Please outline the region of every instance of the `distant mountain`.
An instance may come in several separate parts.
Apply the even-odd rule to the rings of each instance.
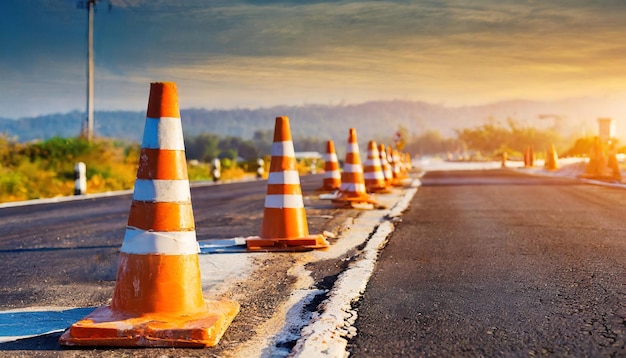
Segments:
[[[624,98],[580,98],[549,102],[527,101],[510,101],[478,106],[453,107],[414,101],[381,101],[350,105],[325,105],[279,106],[269,108],[220,110],[188,109],[180,111],[186,137],[208,132],[224,136],[234,136],[250,139],[257,130],[273,131],[274,117],[284,115],[290,116],[291,128],[294,138],[311,137],[334,140],[342,144],[347,138],[348,129],[355,126],[360,142],[364,143],[371,139],[390,143],[393,133],[402,125],[412,134],[418,134],[425,130],[438,130],[443,136],[454,136],[454,130],[485,124],[488,119],[503,122],[508,118],[514,118],[523,124],[543,127],[555,125],[554,116],[540,119],[538,115],[555,115],[563,118],[560,124],[564,135],[596,134],[596,121],[598,117],[612,117],[617,120],[622,119],[626,110]],[[46,139],[55,136],[70,137],[79,134],[85,115],[75,110],[69,113],[48,115],[14,120],[0,118],[0,131],[20,141]],[[145,117],[145,111],[99,111],[95,113],[95,136],[114,138],[141,142]]]

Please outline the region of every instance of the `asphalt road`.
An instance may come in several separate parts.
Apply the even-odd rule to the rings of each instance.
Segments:
[[[351,357],[484,356],[603,356],[626,357],[626,189],[578,183],[573,180],[525,176],[509,170],[480,171],[430,172],[422,179],[423,184],[380,257],[376,269],[358,306],[357,335],[349,344]]]
[[[0,260],[3,268],[0,272],[0,309],[21,308],[35,305],[82,306],[100,304],[110,298],[110,290],[101,288],[113,288],[117,267],[117,256],[123,241],[132,195],[119,196],[49,204],[0,209]],[[266,181],[252,181],[225,185],[197,187],[192,189],[192,201],[198,241],[205,240],[257,235],[260,231],[266,186]],[[322,183],[321,176],[302,176],[301,181],[304,194],[311,193]],[[321,230],[326,220],[313,217],[308,220],[311,231]]]
[[[113,292],[117,268],[117,259],[124,236],[132,195],[119,196],[51,204],[0,209],[0,310],[46,306],[75,307],[95,307],[109,304]],[[271,255],[257,254],[264,267],[243,283],[238,283],[224,296],[210,298],[215,300],[222,297],[235,298],[241,305],[241,311],[218,345],[207,350],[173,349],[65,349],[56,342],[61,333],[56,333],[0,344],[0,356],[48,357],[61,355],[67,357],[102,356],[107,357],[130,356],[155,357],[176,355],[191,356],[223,356],[237,350],[241,343],[250,340],[261,323],[269,319],[278,307],[289,298],[295,278],[288,273],[300,256],[287,253],[276,253]],[[192,187],[191,193],[198,241],[258,235],[260,231],[267,182],[263,180],[212,186]],[[322,183],[322,175],[309,175],[300,177],[306,207],[310,233],[333,232],[347,217],[355,215],[355,210],[338,209],[326,201],[317,200],[314,192]],[[337,274],[345,265],[330,262],[320,264],[320,281]]]

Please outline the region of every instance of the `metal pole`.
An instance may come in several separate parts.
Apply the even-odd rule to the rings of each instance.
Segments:
[[[91,142],[93,138],[94,122],[94,65],[93,42],[93,30],[94,8],[96,0],[87,0],[88,20],[88,43],[87,66],[87,117],[86,134],[87,140]]]

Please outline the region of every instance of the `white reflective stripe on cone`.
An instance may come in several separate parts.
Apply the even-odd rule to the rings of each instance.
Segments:
[[[151,149],[178,150],[184,150],[184,144],[181,119],[176,117],[171,117],[151,118],[146,118],[144,133],[142,143],[142,148]]]
[[[291,157],[295,157],[295,153],[293,143],[292,141],[284,141],[282,142],[273,142],[271,150],[271,156]]]
[[[331,178],[337,179],[341,179],[341,175],[339,171],[335,170],[336,171],[328,171],[324,173],[324,179]]]
[[[330,153],[332,154],[325,153],[323,156],[324,161],[329,162],[338,162],[338,158],[336,154],[337,153]]]
[[[275,195],[266,195],[265,202],[265,208],[293,208],[295,209],[300,208],[304,208],[303,200],[302,195],[296,194],[277,194]]]
[[[190,189],[188,180],[155,180],[137,179],[135,182],[133,200],[141,201],[164,202],[186,202],[190,201]]]
[[[344,165],[344,172],[353,173],[359,173],[363,172],[363,166],[359,164],[351,164],[347,163],[345,164]]]
[[[340,191],[357,192],[365,192],[365,188],[364,184],[346,183],[342,183],[340,187]]]
[[[369,172],[364,174],[364,179],[384,179],[384,176],[382,172],[381,171],[378,171],[374,172]]]
[[[183,255],[196,254],[200,251],[196,238],[196,231],[190,231],[162,232],[148,231],[131,227],[127,227],[121,252],[132,254],[150,254]]]
[[[346,153],[359,153],[359,150],[358,143],[348,143],[346,149]]]
[[[268,184],[300,184],[299,175],[298,171],[292,170],[287,170],[280,172],[270,172],[268,176]]]

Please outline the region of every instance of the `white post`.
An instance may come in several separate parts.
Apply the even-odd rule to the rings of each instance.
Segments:
[[[86,166],[84,162],[79,162],[75,164],[74,170],[75,186],[74,195],[82,195],[86,194],[87,187],[86,172]]]
[[[258,179],[262,178],[264,174],[264,160],[260,158],[257,161],[257,175],[256,175]]]
[[[213,173],[213,179],[216,183],[221,177],[221,163],[219,159],[220,158],[214,158],[213,161],[212,169]]]

